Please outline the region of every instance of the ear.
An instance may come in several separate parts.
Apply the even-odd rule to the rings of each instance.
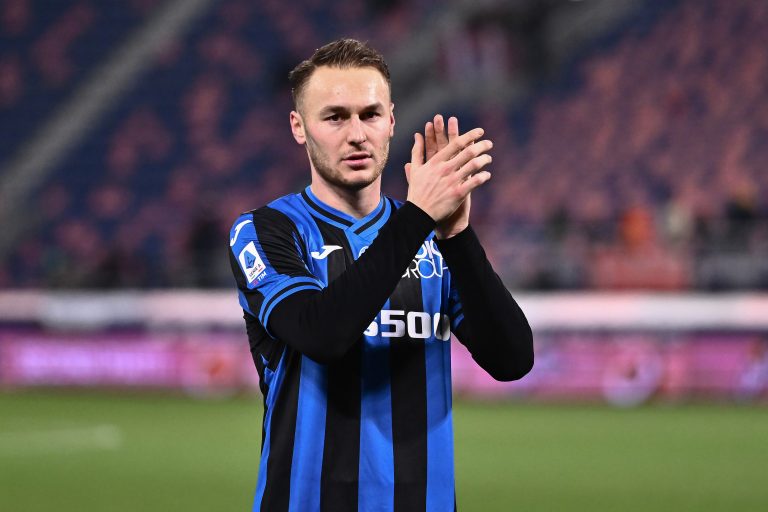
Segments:
[[[390,120],[390,131],[389,135],[391,139],[394,135],[395,118],[394,113],[394,103],[390,103],[390,110],[389,114]]]
[[[306,140],[304,124],[303,120],[300,114],[296,111],[291,111],[290,116],[290,124],[292,133],[297,143],[301,145],[305,144]]]

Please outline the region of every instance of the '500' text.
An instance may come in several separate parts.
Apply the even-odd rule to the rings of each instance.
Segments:
[[[385,338],[402,337],[407,336],[414,339],[426,339],[432,336],[440,340],[446,341],[450,339],[450,320],[447,315],[439,313],[432,314],[425,312],[418,311],[390,310],[386,309],[381,311],[377,319],[370,323],[364,334],[368,336],[375,336],[380,335]]]

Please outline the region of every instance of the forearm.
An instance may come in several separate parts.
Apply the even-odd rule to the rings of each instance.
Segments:
[[[458,338],[468,349],[477,363],[496,379],[505,381],[519,379],[529,372],[533,365],[534,355],[531,329],[523,312],[493,269],[471,226],[454,237],[437,241],[438,246],[450,270],[461,300],[464,317],[456,332]]]
[[[269,330],[273,335],[307,356],[321,363],[327,363],[342,357],[356,342],[393,292],[410,262],[434,227],[434,221],[423,211],[411,203],[407,203],[399,209],[379,232],[375,240],[366,251],[338,277],[321,291],[308,290],[295,293],[279,303],[272,312],[269,322]]]

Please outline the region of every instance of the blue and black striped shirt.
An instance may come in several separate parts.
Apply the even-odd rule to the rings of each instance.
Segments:
[[[324,204],[308,188],[238,217],[231,231],[230,256],[264,400],[262,447],[254,510],[451,511],[455,506],[449,339],[453,329],[478,362],[498,379],[518,378],[533,364],[529,329],[524,316],[491,269],[473,233],[438,242],[433,237],[434,221],[416,206],[383,197],[376,209],[360,220]],[[449,267],[467,274],[466,284],[454,283]],[[444,259],[444,251],[456,255]]]

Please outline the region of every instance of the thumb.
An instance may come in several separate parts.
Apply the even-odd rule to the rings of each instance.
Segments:
[[[410,179],[411,163],[406,163],[404,167],[405,169],[405,173],[407,182],[410,183]]]

